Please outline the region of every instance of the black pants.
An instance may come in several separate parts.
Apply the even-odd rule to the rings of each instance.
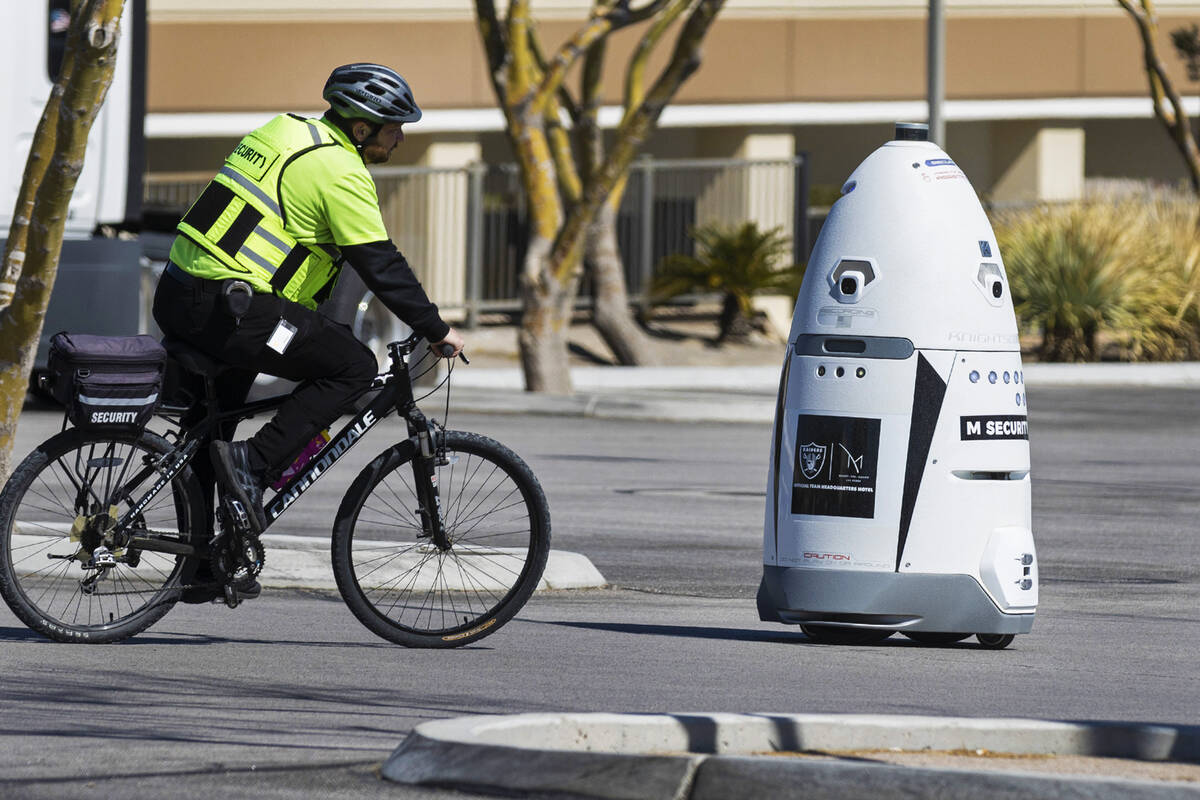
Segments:
[[[184,340],[211,357],[234,366],[217,377],[218,401],[223,408],[243,403],[257,373],[262,373],[301,382],[274,416],[248,441],[268,465],[267,478],[273,481],[316,434],[349,408],[377,374],[377,363],[371,351],[353,335],[348,326],[333,321],[318,312],[271,294],[255,294],[248,312],[237,322],[225,308],[219,281],[179,280],[168,271],[159,280],[152,313],[164,333]],[[282,354],[265,345],[281,318],[295,327],[296,332]],[[211,491],[212,475],[205,448],[192,464],[207,492]],[[195,409],[184,424],[191,424],[205,416],[206,409]],[[232,439],[233,429],[220,431],[221,438]]]

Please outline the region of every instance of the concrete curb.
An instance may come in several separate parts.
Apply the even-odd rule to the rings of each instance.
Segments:
[[[507,413],[652,421],[754,423],[769,424],[773,421],[780,369],[774,366],[746,367],[580,367],[570,370],[575,394],[566,397],[524,393],[521,372],[515,368],[464,370],[454,372],[451,406],[456,412]],[[1178,388],[1200,387],[1200,362],[1161,364],[1032,364],[1025,367],[1024,381],[1035,391],[1047,387],[1110,386]]]
[[[769,423],[773,420],[775,402],[773,389],[770,397],[711,392],[684,392],[637,390],[603,393],[579,393],[569,396],[551,396],[532,394],[514,390],[488,389],[461,390],[456,386],[451,399],[452,412],[527,414],[535,415],[647,421]]]
[[[266,552],[266,560],[259,579],[264,587],[288,588],[337,589],[332,570],[328,540],[312,537],[289,535],[265,534],[262,539]],[[585,555],[569,551],[551,550],[538,590],[559,589],[597,588],[607,586],[607,581]],[[458,588],[451,583],[445,586],[451,589]]]
[[[710,390],[770,392],[773,396],[777,389],[782,365],[712,367],[694,366],[632,367],[575,367],[570,369],[572,384],[577,392],[588,393],[636,389],[667,390]],[[1131,386],[1200,386],[1200,362],[1173,362],[1169,363],[1087,363],[1081,364],[1031,363],[1023,366],[1026,382],[1032,386],[1126,385]],[[453,379],[455,388],[470,388],[521,391],[524,385],[520,368],[456,369]]]
[[[781,758],[761,754],[776,752],[892,749],[950,751],[984,749],[994,753],[1013,753],[1104,756],[1145,760],[1200,761],[1200,727],[1158,725],[876,715],[636,714],[590,713],[460,717],[420,724],[383,765],[383,776],[399,783],[525,793],[537,792],[614,800],[704,800],[733,797],[776,798],[1046,797],[1099,799],[1200,797],[1200,786],[1186,783],[907,767],[821,758]]]

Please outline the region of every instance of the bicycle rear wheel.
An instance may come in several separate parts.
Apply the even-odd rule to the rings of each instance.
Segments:
[[[542,489],[529,467],[502,444],[476,434],[448,430],[445,434],[447,463],[437,468],[437,484],[449,548],[442,550],[427,537],[414,476],[422,466],[408,442],[396,445],[373,460],[356,479],[341,504],[333,532],[332,565],[339,589],[350,609],[365,626],[387,640],[410,647],[445,648],[465,645],[496,631],[524,605],[540,580],[549,553],[550,531],[549,511]]]
[[[149,432],[102,434],[70,429],[47,440],[19,465],[0,494],[0,592],[15,615],[31,628],[54,640],[89,643],[115,642],[141,632],[162,617],[177,601],[181,582],[194,567],[185,556],[150,550],[129,541],[130,533],[145,545],[181,548],[192,544],[194,531],[204,524],[202,492],[190,469],[185,468],[124,531],[115,531],[115,523],[152,485],[159,474],[150,463],[173,448],[164,438]]]

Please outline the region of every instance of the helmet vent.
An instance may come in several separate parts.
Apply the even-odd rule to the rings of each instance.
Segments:
[[[332,109],[346,118],[367,120],[376,124],[417,122],[421,117],[421,112],[408,85],[399,74],[387,67],[378,64],[356,63],[336,68],[330,75],[323,92],[324,99],[330,103]]]

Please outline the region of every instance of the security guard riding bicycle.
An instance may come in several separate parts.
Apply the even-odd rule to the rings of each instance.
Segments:
[[[403,137],[402,124],[420,120],[421,112],[406,81],[392,69],[367,62],[336,67],[322,91],[330,107],[319,120],[284,113],[244,137],[182,220],[154,301],[154,316],[162,331],[233,367],[221,373],[217,388],[222,407],[243,403],[256,374],[263,373],[300,382],[272,419],[247,441],[229,442],[233,429],[224,430],[210,448],[211,463],[201,454],[192,462],[212,515],[213,478],[246,508],[256,534],[266,527],[262,504],[263,487],[273,482],[312,438],[367,389],[378,370],[374,355],[347,328],[315,310],[330,293],[343,264],[349,264],[384,305],[431,343],[462,350],[464,340],[442,318],[384,229],[375,187],[366,165],[385,162]],[[204,417],[203,409],[195,409],[183,420],[186,426]],[[183,597],[196,603],[216,594],[202,591]],[[256,595],[258,585],[242,588],[242,597]]]

